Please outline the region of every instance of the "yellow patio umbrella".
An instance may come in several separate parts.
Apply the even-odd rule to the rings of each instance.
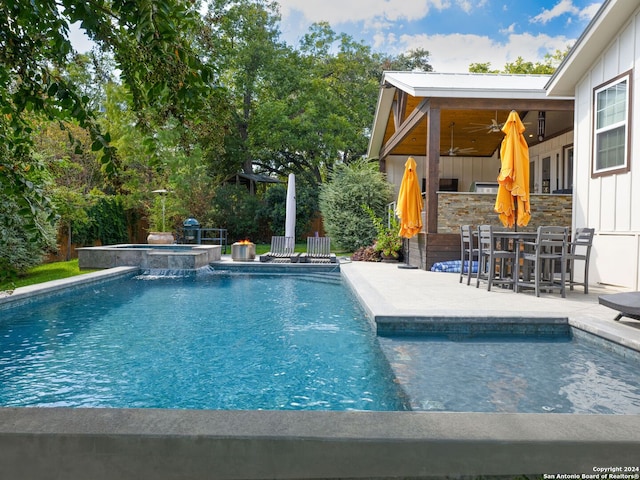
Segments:
[[[422,220],[421,216],[422,204],[422,198],[416,172],[416,162],[413,157],[409,157],[405,164],[405,169],[401,185],[399,191],[396,208],[396,214],[400,220],[400,225],[399,236],[406,238],[410,238],[416,235],[422,228]]]
[[[517,112],[513,109],[501,130],[506,134],[500,148],[501,169],[497,179],[499,184],[497,196],[494,209],[499,215],[500,220],[505,227],[513,227],[514,223],[520,226],[526,226],[530,220],[529,177],[529,152],[527,143],[523,135],[525,128]]]

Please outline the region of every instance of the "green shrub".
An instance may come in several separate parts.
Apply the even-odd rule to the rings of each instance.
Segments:
[[[109,245],[128,242],[127,219],[127,215],[124,209],[122,201],[119,197],[98,195],[90,201],[90,205],[87,209],[87,216],[85,221],[73,219],[72,224],[72,236],[73,242],[79,245],[92,245],[97,239],[104,245]]]
[[[371,209],[377,217],[386,218],[386,208],[392,197],[392,186],[386,181],[386,177],[378,169],[377,163],[362,160],[346,165],[342,165],[336,168],[330,181],[321,187],[320,196],[320,210],[323,216],[325,230],[335,243],[347,251],[355,251],[362,247],[373,244],[376,236],[376,229],[370,217],[361,206],[365,205]]]
[[[228,238],[229,243],[247,238],[253,241],[265,241],[264,229],[264,223],[261,219],[259,213],[261,205],[260,200],[255,195],[251,195],[245,186],[229,184],[217,188],[213,199],[211,217],[213,223],[221,228],[227,228]]]
[[[45,214],[37,213],[33,217],[40,227],[37,232],[30,228],[18,206],[11,197],[0,196],[0,282],[7,282],[26,272],[30,268],[39,264],[44,260],[46,254],[55,248],[55,228],[43,218]]]

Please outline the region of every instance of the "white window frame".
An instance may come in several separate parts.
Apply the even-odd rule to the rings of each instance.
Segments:
[[[593,104],[593,150],[592,173],[593,177],[625,172],[629,170],[629,151],[631,107],[631,72],[627,72],[620,75],[606,83],[599,86],[594,89]],[[598,95],[622,83],[626,83],[625,101],[624,110],[624,118],[617,122],[598,128]],[[622,127],[624,128],[624,147],[622,163],[617,165],[602,168],[598,168],[598,156],[600,135]]]

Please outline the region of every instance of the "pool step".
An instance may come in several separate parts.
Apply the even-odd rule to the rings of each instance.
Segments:
[[[376,316],[377,334],[383,336],[407,335],[441,336],[456,340],[483,337],[522,337],[571,338],[571,328],[566,317],[548,318],[532,317],[489,317],[481,318],[426,316]]]

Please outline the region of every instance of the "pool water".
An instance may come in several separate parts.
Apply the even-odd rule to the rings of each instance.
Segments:
[[[186,278],[139,277],[116,282],[109,282],[20,307],[3,310],[0,319],[0,406],[226,409],[362,410],[405,410],[405,398],[395,382],[377,339],[357,302],[339,281],[325,281],[319,277],[215,274]]]
[[[466,340],[452,340],[441,337],[399,336],[380,338],[380,342],[398,378],[410,397],[412,409],[434,411],[615,414],[640,414],[640,370],[638,362],[579,338],[538,339],[521,337],[509,340],[485,338]]]

